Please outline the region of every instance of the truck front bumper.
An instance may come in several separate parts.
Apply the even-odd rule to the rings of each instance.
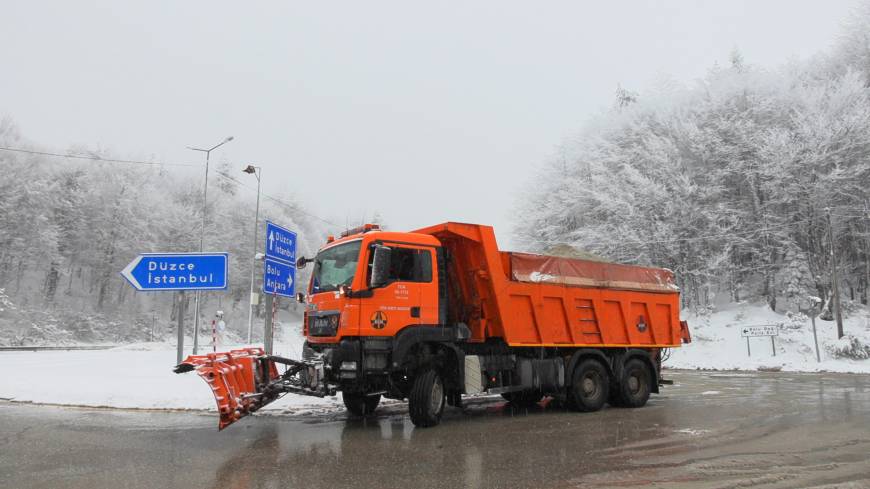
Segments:
[[[342,383],[362,379],[369,376],[382,376],[389,373],[389,362],[392,349],[392,339],[380,337],[347,337],[342,339],[337,343],[327,344],[306,342],[303,349],[303,358],[312,358],[317,354],[321,354],[326,371],[327,380]]]

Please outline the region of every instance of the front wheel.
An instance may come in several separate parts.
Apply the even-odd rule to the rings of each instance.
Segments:
[[[430,427],[439,424],[445,406],[445,393],[442,378],[434,368],[427,368],[418,374],[414,379],[409,398],[409,416],[416,427]]]
[[[342,399],[348,411],[355,416],[365,416],[373,413],[378,405],[381,398],[380,394],[369,396],[363,393],[352,393],[342,392]]]

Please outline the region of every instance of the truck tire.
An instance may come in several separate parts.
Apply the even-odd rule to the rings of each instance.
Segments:
[[[502,397],[513,405],[523,407],[531,407],[538,404],[544,396],[542,391],[537,390],[529,390],[525,391],[520,391],[504,393],[501,394]]]
[[[355,416],[364,416],[372,414],[378,405],[381,398],[380,394],[372,396],[365,395],[364,393],[352,393],[342,392],[342,399],[348,411]]]
[[[569,390],[570,407],[580,412],[590,412],[600,410],[608,400],[610,380],[607,370],[603,364],[596,359],[588,358],[579,362],[574,369],[572,380]]]
[[[427,368],[419,373],[414,379],[409,397],[409,414],[414,425],[418,427],[430,427],[439,424],[445,406],[445,392],[442,378],[434,368]]]
[[[634,358],[627,361],[624,366],[621,377],[616,385],[616,392],[611,401],[611,405],[621,407],[636,408],[644,406],[649,399],[652,388],[652,375],[647,365],[640,359]]]

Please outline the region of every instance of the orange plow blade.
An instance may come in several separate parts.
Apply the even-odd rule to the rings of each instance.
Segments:
[[[254,412],[280,397],[279,393],[267,387],[279,377],[275,363],[268,358],[262,348],[245,348],[227,352],[188,356],[185,360],[173,369],[177,374],[196,370],[197,374],[205,380],[211,388],[215,398],[220,417],[219,431],[243,417]]]

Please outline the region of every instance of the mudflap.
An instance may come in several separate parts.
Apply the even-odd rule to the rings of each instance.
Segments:
[[[196,370],[197,374],[207,382],[213,391],[220,417],[219,430],[223,429],[241,418],[250,414],[279,398],[281,393],[269,387],[280,377],[274,361],[267,356],[262,348],[245,348],[225,352],[202,355],[190,355],[173,369],[175,373],[184,373]]]
[[[689,329],[688,322],[683,319],[680,323],[680,334],[682,342],[683,343],[687,344],[692,342],[691,333]]]

